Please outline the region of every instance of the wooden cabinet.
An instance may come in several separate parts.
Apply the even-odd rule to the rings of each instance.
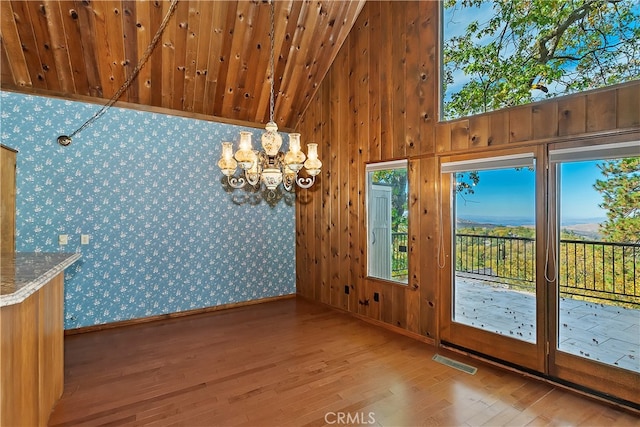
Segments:
[[[16,165],[16,151],[12,149],[0,144],[0,253],[13,253],[15,250],[15,218],[16,206],[15,202],[16,188],[16,181],[15,177]]]
[[[0,307],[0,338],[1,342],[0,359],[0,426],[46,426],[53,407],[62,394],[64,385],[63,285],[64,273],[60,273],[49,282],[22,302],[17,304]]]

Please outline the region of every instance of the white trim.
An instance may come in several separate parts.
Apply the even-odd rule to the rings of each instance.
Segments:
[[[549,162],[571,162],[595,160],[599,160],[628,157],[636,157],[640,156],[640,141],[627,142],[607,144],[549,150]]]
[[[524,153],[494,157],[480,158],[468,160],[452,162],[446,162],[441,164],[441,173],[449,173],[483,170],[510,168],[525,167],[533,167],[534,165],[535,158],[533,153],[529,152],[530,153]]]
[[[374,163],[366,164],[366,173],[374,171],[394,169],[405,168],[407,167],[408,163],[407,159],[400,159],[402,160],[397,160],[382,162],[378,162]]]

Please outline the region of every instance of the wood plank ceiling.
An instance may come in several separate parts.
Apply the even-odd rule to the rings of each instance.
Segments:
[[[106,0],[95,1],[83,0],[1,1],[0,52],[2,89],[22,92],[48,94],[74,99],[87,96],[103,103],[113,96],[135,67],[170,7],[170,1]],[[119,100],[146,106],[161,107],[188,113],[199,113],[229,120],[263,124],[269,119],[269,52],[270,10],[267,1],[208,1],[180,0],[161,40],[138,77]],[[282,129],[294,129],[328,70],[366,1],[296,0],[275,0],[275,120]]]

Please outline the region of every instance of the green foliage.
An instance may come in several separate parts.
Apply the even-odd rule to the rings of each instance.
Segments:
[[[443,46],[444,69],[443,76],[443,94],[454,82],[454,75],[463,72],[471,79],[444,104],[443,118],[450,119],[532,102],[537,99],[581,91],[640,78],[640,7],[637,0],[500,0],[447,0],[444,5],[452,12],[450,25],[455,23],[456,13],[464,9],[474,8],[490,4],[495,14],[486,22],[473,21],[467,24],[464,34],[449,39]]]
[[[620,244],[609,245],[597,242],[561,241],[559,248],[558,267],[558,276],[561,293],[593,301],[604,300],[614,300],[620,305],[631,304],[640,307],[640,289],[637,285],[640,281],[640,269],[634,268],[634,248],[627,244]]]
[[[612,303],[623,306],[640,307],[640,268],[634,267],[634,255],[640,251],[631,244],[595,242],[580,237],[569,231],[562,231],[560,244],[557,250],[558,260],[558,275],[561,295],[594,301]],[[493,227],[479,227],[475,226],[456,229],[456,271],[470,272],[486,276],[494,276],[496,281],[506,284],[511,288],[533,292],[535,288],[535,254],[534,229],[520,226],[516,227],[499,226]],[[472,237],[459,235],[474,235]]]
[[[604,177],[594,183],[594,188],[603,195],[603,203],[599,206],[607,210],[607,220],[600,226],[607,241],[614,242],[633,242],[640,243],[640,156],[609,161],[597,165]]]
[[[498,225],[487,227],[475,226],[456,229],[456,232],[460,234],[471,234],[481,236],[487,235],[494,237],[505,237],[528,238],[535,238],[535,227],[517,226],[506,226]]]
[[[456,270],[497,277],[501,282],[510,284],[514,288],[531,290],[535,285],[535,228],[519,226],[515,227],[502,226],[482,227],[475,226],[456,229]]]
[[[381,184],[386,184],[392,186],[392,232],[408,232],[408,201],[407,168],[399,168],[397,169],[390,169],[375,171],[372,176],[372,183]]]
[[[399,281],[406,283],[408,276],[408,253],[406,249],[408,245],[407,238],[407,233],[394,233],[392,236],[392,278]],[[402,245],[405,249],[404,251],[400,249]]]
[[[455,189],[456,193],[461,194],[474,194],[474,188],[479,182],[479,175],[477,171],[468,171],[470,172],[456,173],[455,176]]]

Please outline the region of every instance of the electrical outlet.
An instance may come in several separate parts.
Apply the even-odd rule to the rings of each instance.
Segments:
[[[375,302],[379,302],[379,293],[377,292],[375,292],[373,298]]]
[[[90,236],[85,234],[82,234],[81,237],[81,243],[82,245],[86,245],[89,244],[90,238]]]
[[[58,238],[59,245],[67,245],[68,243],[68,235],[64,234],[60,234],[62,235],[59,235],[59,240]]]

